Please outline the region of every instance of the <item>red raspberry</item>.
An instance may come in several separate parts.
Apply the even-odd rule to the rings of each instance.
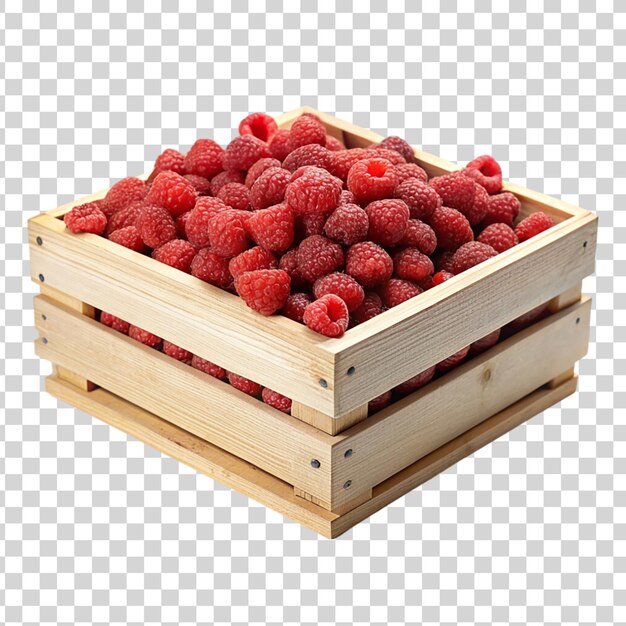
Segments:
[[[340,245],[320,235],[313,235],[303,240],[298,247],[297,257],[298,267],[303,278],[311,283],[315,282],[317,279],[341,268],[344,263],[344,255],[343,250]]]
[[[108,212],[112,214],[126,207],[133,202],[143,200],[148,192],[148,188],[143,180],[133,177],[128,177],[119,181],[110,188],[104,199],[104,204]]]
[[[454,277],[453,273],[443,270],[441,270],[433,275],[432,282],[434,287]]]
[[[168,341],[164,340],[162,348],[164,353],[174,359],[183,362],[187,362],[191,360],[192,356],[191,352],[188,351]]]
[[[348,177],[349,171],[355,163],[366,158],[368,153],[366,149],[360,148],[356,148],[343,151],[330,153],[328,161],[328,171],[345,182]]]
[[[369,220],[368,239],[384,246],[394,246],[401,240],[405,233],[408,225],[410,215],[408,206],[402,200],[396,199],[386,199],[371,202],[365,209]]]
[[[295,120],[291,127],[287,141],[287,148],[289,153],[297,148],[309,144],[319,144],[324,146],[326,142],[326,129],[318,117],[312,114],[305,113]]]
[[[521,208],[521,203],[512,193],[504,192],[490,197],[487,207],[487,211],[482,223],[483,227],[493,223],[504,223],[512,227],[514,221],[517,217]]]
[[[276,259],[271,253],[260,247],[256,246],[245,251],[230,260],[228,264],[228,268],[233,278],[236,279],[245,272],[263,269],[277,269],[278,264]]]
[[[453,273],[457,275],[468,269],[493,257],[498,254],[491,246],[477,241],[471,241],[460,246],[456,251],[452,260],[452,265]]]
[[[138,228],[132,225],[116,230],[109,235],[109,240],[137,252],[142,252],[146,249],[144,243]]]
[[[362,241],[366,240],[369,227],[369,219],[367,213],[356,204],[340,204],[325,222],[324,231],[328,237],[342,244],[349,246]]]
[[[67,228],[73,233],[81,233],[85,232],[100,235],[104,233],[107,226],[107,217],[96,203],[91,202],[72,208],[64,217],[64,222]]]
[[[191,263],[191,274],[195,277],[206,282],[222,289],[229,289],[233,282],[233,278],[229,270],[229,261],[207,248],[203,248],[197,252]]]
[[[397,152],[402,156],[405,161],[410,162],[414,160],[415,156],[414,150],[406,140],[398,136],[388,136],[382,140],[379,144],[374,144],[369,148],[374,149],[383,148]]]
[[[248,241],[246,230],[247,212],[239,211],[232,209],[227,209],[216,214],[209,220],[208,227],[209,242],[213,251],[226,258],[231,258],[239,254],[248,248]]]
[[[508,326],[511,330],[516,331],[529,326],[543,317],[548,311],[548,303],[544,303],[523,314],[511,321]]]
[[[480,339],[474,342],[470,346],[470,354],[475,355],[481,353],[489,349],[498,343],[501,333],[501,329],[498,328]]]
[[[370,159],[372,158],[377,159],[381,158],[386,160],[395,166],[401,165],[406,163],[404,157],[396,151],[377,145],[378,146],[366,149],[366,159]]]
[[[307,327],[323,335],[330,337],[338,337],[344,334],[348,326],[349,318],[349,314],[348,309],[345,303],[339,296],[332,294],[326,294],[307,306],[304,313],[303,320]]]
[[[432,366],[402,383],[393,389],[397,392],[404,395],[414,392],[427,384],[434,376],[436,371],[436,367]]]
[[[463,172],[463,174],[473,179],[487,191],[491,195],[498,193],[502,188],[502,174],[501,167],[493,157],[489,155],[484,155],[476,158],[468,163]]]
[[[175,220],[176,232],[177,238],[182,239],[187,238],[186,231],[186,225],[188,220],[191,215],[191,211],[188,211],[178,216]]]
[[[366,204],[373,201],[392,197],[398,178],[397,174],[393,165],[390,161],[380,158],[371,158],[359,161],[352,166],[348,174],[347,183],[348,189],[352,192],[359,203]]]
[[[393,257],[395,275],[400,278],[412,281],[419,282],[434,273],[434,267],[431,259],[416,248],[410,247],[406,247],[395,253]]]
[[[384,312],[382,301],[379,295],[374,292],[366,292],[363,302],[356,310],[352,312],[352,321],[356,324],[362,323]]]
[[[284,199],[287,186],[290,182],[291,176],[290,172],[285,169],[278,167],[272,167],[262,172],[250,189],[250,202],[254,210],[264,209],[273,205],[281,203]]]
[[[183,177],[190,182],[196,191],[199,196],[204,196],[211,195],[211,182],[207,179],[203,177],[191,174],[185,174]]]
[[[127,335],[129,331],[130,325],[129,323],[109,313],[102,311],[100,314],[100,322],[105,325],[123,334]]]
[[[252,135],[261,140],[267,142],[271,140],[278,130],[277,122],[270,116],[265,113],[260,112],[256,112],[248,115],[240,122],[238,130],[240,135]]]
[[[308,287],[307,283],[302,276],[298,266],[297,257],[298,252],[296,248],[285,253],[281,258],[279,262],[279,268],[285,271],[290,275],[292,288],[294,290],[301,288]]]
[[[175,149],[167,149],[157,157],[154,165],[153,170],[147,180],[148,185],[152,182],[157,175],[163,171],[173,171],[179,174],[184,174],[185,172],[184,164],[185,156]]]
[[[303,166],[314,166],[326,169],[328,165],[329,157],[330,153],[327,148],[321,145],[313,143],[301,146],[292,151],[283,161],[282,167],[292,172]]]
[[[549,216],[542,212],[536,212],[531,214],[520,222],[515,228],[515,232],[520,242],[525,241],[554,226],[556,222]]]
[[[313,285],[313,292],[316,300],[327,294],[334,294],[340,297],[345,303],[349,311],[351,312],[359,308],[363,302],[364,298],[364,290],[355,279],[346,274],[337,272],[319,278]]]
[[[168,211],[163,207],[151,205],[146,205],[141,211],[137,221],[137,225],[144,243],[151,248],[157,248],[171,240],[176,239],[176,228],[174,220]]]
[[[164,244],[152,252],[152,258],[160,262],[175,268],[186,273],[190,273],[191,265],[192,261],[196,254],[196,250],[190,242],[180,239],[174,239]]]
[[[342,141],[330,135],[326,135],[326,148],[330,151],[341,151],[346,149],[346,148]]]
[[[268,208],[253,212],[247,221],[246,226],[248,234],[252,240],[260,246],[271,252],[282,252],[288,249],[292,245],[294,238],[294,217],[291,208],[285,204],[278,204]]]
[[[198,248],[209,246],[208,224],[213,217],[220,212],[228,210],[229,207],[220,199],[208,196],[199,198],[190,213],[185,225],[185,231],[187,238],[191,244]]]
[[[296,239],[299,240],[315,235],[323,235],[324,227],[326,220],[326,215],[322,214],[310,214],[308,215],[302,215],[297,218],[296,223]]]
[[[161,342],[161,338],[145,330],[130,324],[128,333],[129,337],[141,343],[150,347],[155,347]]]
[[[378,291],[384,306],[388,308],[394,307],[424,292],[419,286],[409,281],[395,278],[392,278],[383,285]]]
[[[191,361],[191,366],[196,369],[216,378],[222,380],[226,379],[227,375],[226,370],[215,364],[196,355],[193,355]]]
[[[266,316],[273,314],[284,306],[290,293],[290,278],[287,272],[277,269],[265,269],[245,272],[237,278],[235,285],[237,292],[250,308]]]
[[[329,214],[337,205],[342,188],[341,181],[325,170],[314,167],[307,167],[298,177],[292,180],[286,188],[285,199],[296,215],[315,214]]]
[[[489,245],[499,253],[511,248],[519,243],[519,239],[511,227],[503,223],[495,223],[486,227],[478,236],[477,241]]]
[[[434,260],[436,271],[444,271],[452,273],[452,262],[454,254],[454,251],[444,251],[437,255],[437,256]]]
[[[187,174],[192,174],[203,177],[208,179],[212,178],[223,170],[224,151],[222,147],[214,141],[210,139],[198,139],[192,146],[185,157],[184,164],[184,169]]]
[[[410,219],[408,223],[407,228],[399,244],[414,247],[424,254],[429,255],[433,254],[437,246],[437,241],[435,233],[429,225],[418,219]]]
[[[263,402],[285,413],[290,413],[292,404],[292,400],[285,396],[268,388],[264,388],[262,391],[262,398]]]
[[[472,179],[470,179],[458,172],[455,172],[438,177],[432,178],[429,183],[435,190],[441,198],[444,206],[455,209],[467,217],[473,208],[475,196],[475,185]]]
[[[252,135],[244,135],[233,139],[228,146],[224,154],[223,165],[225,170],[249,170],[251,166],[260,159],[271,156],[265,142]]]
[[[303,324],[303,318],[305,309],[312,301],[311,297],[305,293],[298,292],[290,295],[287,300],[285,305],[282,310],[282,314],[290,319]]]
[[[127,226],[139,226],[139,219],[142,211],[145,206],[149,206],[143,201],[137,201],[139,202],[134,202],[125,208],[118,211],[110,217],[107,223],[107,227],[105,233],[107,237],[114,231]]]
[[[405,163],[395,166],[395,168],[398,178],[397,186],[406,180],[415,179],[425,183],[428,181],[428,176],[425,170],[415,163],[409,162],[411,163]]]
[[[355,244],[349,248],[346,257],[346,272],[353,277],[363,286],[367,288],[375,287],[388,281],[392,274],[393,270],[393,261],[387,252],[382,248],[371,241],[366,241]]]
[[[383,393],[369,401],[368,406],[368,416],[374,415],[391,404],[392,400],[392,391],[388,391]]]
[[[454,251],[463,244],[473,240],[473,233],[469,222],[465,216],[457,210],[444,206],[435,210],[428,222],[435,233],[439,247],[445,250]]]
[[[197,198],[197,192],[191,183],[180,175],[171,171],[164,171],[157,175],[145,199],[149,203],[166,208],[174,218],[175,217],[193,208]]]
[[[436,366],[436,370],[440,372],[445,372],[451,370],[462,362],[468,354],[470,346],[467,346],[462,349],[449,357],[440,362]]]
[[[270,141],[268,147],[272,157],[282,162],[290,152],[287,146],[287,142],[289,138],[289,130],[280,128]]]
[[[487,214],[490,201],[490,197],[486,190],[477,183],[474,183],[475,189],[475,194],[474,203],[471,209],[466,212],[466,216],[471,225],[477,225],[484,219]]]
[[[229,183],[221,187],[217,197],[227,205],[234,209],[247,211],[250,210],[250,191],[244,184],[238,183]]]
[[[237,171],[224,171],[216,175],[211,181],[211,193],[213,196],[217,196],[224,185],[235,182],[238,183],[244,183],[246,177],[243,172]]]
[[[228,380],[233,387],[253,397],[258,397],[262,390],[262,386],[242,376],[237,375],[231,372],[227,372]]]
[[[252,188],[253,185],[259,177],[264,172],[268,169],[273,168],[282,168],[282,163],[277,159],[270,157],[259,159],[259,160],[251,166],[245,178],[245,184],[248,188]]]
[[[338,204],[340,205],[347,204],[356,204],[356,201],[354,197],[354,194],[348,190],[342,190],[339,200]]]
[[[409,208],[411,218],[424,220],[428,221],[436,209],[442,206],[441,198],[434,188],[423,182],[415,178],[411,178],[399,184],[395,190],[395,197],[404,201]]]

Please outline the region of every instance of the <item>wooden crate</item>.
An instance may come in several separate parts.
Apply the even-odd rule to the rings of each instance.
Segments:
[[[55,373],[45,381],[48,392],[326,536],[335,537],[416,486],[573,392],[577,386],[573,366],[587,351],[591,300],[581,296],[581,280],[593,272],[597,222],[593,213],[509,183],[504,184],[522,200],[522,216],[540,209],[555,218],[555,227],[336,338],[325,338],[282,316],[265,318],[252,311],[237,297],[98,236],[69,234],[60,218],[75,205],[104,196],[104,191],[35,217],[29,223],[32,277],[42,288],[35,300],[37,354],[55,364]],[[103,309],[197,354],[294,399],[291,417],[223,383],[94,321],[94,309]],[[546,301],[552,314],[371,417],[367,417],[368,401]],[[381,140],[381,136],[316,111],[330,132],[352,148]],[[416,149],[416,160],[431,176],[455,170],[457,166]],[[305,107],[279,117],[279,125],[287,128],[300,113],[313,110]]]

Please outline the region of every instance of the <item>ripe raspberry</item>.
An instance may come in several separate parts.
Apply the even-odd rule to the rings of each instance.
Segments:
[[[356,201],[354,197],[354,194],[348,190],[342,190],[339,200],[338,205],[349,204],[356,204]]]
[[[368,406],[368,416],[371,416],[375,414],[390,405],[392,401],[392,391],[387,391],[369,401]]]
[[[410,215],[408,206],[402,200],[396,199],[387,199],[374,201],[367,205],[365,210],[369,220],[368,239],[384,246],[394,246],[401,240],[405,233],[408,225]]]
[[[339,296],[332,294],[326,294],[306,307],[304,314],[303,319],[307,327],[323,335],[330,337],[338,337],[344,334],[347,329],[349,320],[349,314],[348,309],[345,303]]]
[[[295,240],[301,240],[314,235],[323,235],[324,227],[326,220],[326,215],[322,214],[309,214],[307,215],[301,215],[296,219],[295,228]]]
[[[485,189],[475,182],[474,184],[475,190],[475,196],[472,208],[466,212],[466,216],[471,225],[477,225],[484,219],[487,214],[490,201],[491,198]]]
[[[366,158],[368,153],[366,149],[360,148],[355,148],[343,151],[333,152],[329,155],[328,164],[328,171],[345,182],[348,177],[349,171],[355,163]]]
[[[327,294],[334,294],[340,297],[345,303],[350,313],[360,307],[364,299],[364,290],[355,279],[346,274],[337,272],[319,278],[313,285],[313,292],[316,300]]]
[[[297,247],[285,253],[280,259],[279,264],[279,269],[286,271],[290,275],[292,290],[296,290],[300,288],[308,288],[307,283],[302,276],[298,266],[297,257],[298,252]]]
[[[395,190],[395,197],[404,201],[409,208],[411,218],[428,221],[436,209],[442,206],[442,202],[437,192],[429,185],[415,178],[411,178],[399,184]]]
[[[163,171],[173,171],[181,175],[185,173],[184,162],[185,156],[175,149],[167,149],[157,157],[152,171],[147,180],[148,185],[152,182],[157,175]]]
[[[454,255],[454,251],[444,251],[437,255],[437,257],[433,260],[437,271],[445,271],[453,274],[452,262]]]
[[[192,146],[185,157],[184,164],[185,173],[195,175],[210,179],[223,170],[224,151],[222,147],[214,141],[210,139],[198,139]]]
[[[190,182],[196,191],[199,196],[204,196],[211,195],[211,182],[207,179],[203,177],[191,174],[186,174],[182,176]]]
[[[164,244],[152,252],[152,258],[160,262],[175,268],[186,273],[190,273],[191,265],[192,261],[196,254],[196,250],[192,244],[188,241],[180,239],[174,239]]]
[[[393,165],[390,161],[380,158],[370,158],[368,159],[359,161],[350,168],[347,179],[347,187],[352,192],[359,203],[366,204],[378,200],[392,197],[398,178],[397,174]]]
[[[104,233],[107,226],[107,217],[96,203],[91,202],[72,208],[64,217],[64,222],[67,228],[73,233],[81,233],[85,232],[100,235]]]
[[[481,353],[489,349],[498,343],[501,333],[501,329],[498,328],[480,339],[474,342],[470,346],[470,354],[475,355]]]
[[[548,303],[544,303],[514,319],[508,324],[508,328],[516,332],[517,331],[529,326],[543,317],[548,311]]]
[[[303,240],[298,247],[297,257],[298,267],[303,278],[311,283],[315,282],[317,279],[341,268],[344,263],[344,255],[343,250],[340,245],[320,235],[313,235]]]
[[[440,362],[436,364],[436,370],[440,372],[445,372],[451,370],[462,362],[468,354],[470,346],[466,346],[459,351],[447,358]]]
[[[514,221],[517,217],[521,208],[521,203],[512,193],[504,192],[490,197],[487,207],[487,211],[482,223],[483,227],[493,223],[504,223],[512,227]]]
[[[296,293],[292,293],[288,298],[285,305],[281,311],[284,316],[297,322],[302,323],[305,309],[312,301],[311,297],[305,293],[298,292]]]
[[[453,251],[465,243],[473,240],[473,233],[469,222],[465,216],[457,210],[444,206],[436,209],[430,218],[429,223],[435,233],[439,247],[444,250]]]
[[[289,153],[297,148],[309,144],[319,144],[324,146],[326,142],[326,129],[318,117],[312,114],[306,113],[295,120],[291,127],[287,141],[287,148]]]
[[[191,211],[188,211],[178,216],[175,220],[176,234],[178,239],[183,239],[187,238],[186,229],[186,225],[191,215]]]
[[[399,244],[414,247],[424,254],[431,256],[437,247],[437,241],[435,233],[429,225],[418,219],[410,219],[408,223],[407,228]]]
[[[286,158],[290,151],[287,146],[287,142],[289,138],[289,130],[280,128],[270,141],[268,146],[271,156],[281,162]]]
[[[130,325],[128,333],[129,337],[141,343],[150,347],[155,347],[161,342],[161,338],[145,330],[133,325]]]
[[[434,267],[431,259],[416,248],[410,247],[406,247],[395,253],[393,257],[395,275],[400,278],[412,281],[419,282],[434,273]]]
[[[501,167],[493,157],[489,155],[484,155],[476,158],[469,162],[463,171],[462,169],[463,174],[473,179],[487,191],[491,195],[498,193],[502,188],[502,174]]]
[[[369,240],[352,245],[349,249],[346,256],[346,272],[353,277],[363,286],[367,288],[375,287],[388,281],[392,275],[393,269],[393,261],[387,252],[382,248]]]
[[[146,249],[144,243],[138,228],[133,225],[118,229],[109,235],[109,240],[137,252],[142,252]]]
[[[247,221],[246,226],[248,234],[253,241],[263,248],[271,252],[282,252],[288,249],[294,241],[294,217],[291,208],[285,204],[278,204],[269,208],[253,212]]]
[[[270,157],[265,157],[267,158],[260,159],[250,167],[245,178],[245,185],[249,188],[251,188],[261,174],[268,169],[276,167],[281,169],[282,165],[280,160]]]
[[[277,269],[278,264],[276,259],[269,251],[257,246],[243,252],[230,260],[228,264],[228,268],[233,278],[236,279],[245,272],[266,269]]]
[[[433,275],[432,282],[434,287],[454,277],[453,273],[443,270],[441,270]]]
[[[197,198],[197,192],[191,183],[180,175],[171,171],[164,171],[157,175],[145,199],[149,203],[166,208],[174,218],[175,217],[193,208]]]
[[[227,373],[225,369],[196,355],[193,355],[191,361],[191,366],[196,369],[216,378],[221,380],[225,380],[227,376]]]
[[[147,205],[142,209],[137,221],[137,225],[144,243],[151,248],[157,248],[171,240],[176,239],[176,228],[174,220],[168,211],[163,207],[151,205]]]
[[[168,341],[163,340],[163,344],[162,348],[164,353],[174,359],[183,362],[189,362],[192,358],[192,353]]]
[[[278,126],[273,118],[265,113],[259,112],[248,114],[240,123],[238,129],[240,135],[252,135],[264,142],[269,142],[278,130]]]
[[[415,163],[410,162],[401,164],[395,167],[398,178],[397,186],[406,180],[415,179],[425,183],[428,181],[428,176],[425,170]]]
[[[290,293],[290,278],[287,272],[277,269],[264,269],[245,272],[237,278],[235,285],[237,292],[250,308],[266,316],[273,314],[284,306]]]
[[[473,208],[475,196],[475,186],[473,180],[466,177],[458,172],[455,172],[438,177],[432,178],[429,183],[435,190],[441,198],[444,206],[455,209],[467,217]]]
[[[227,205],[234,209],[247,211],[250,210],[250,191],[244,184],[238,183],[229,183],[221,187],[217,197]]]
[[[142,209],[146,206],[149,206],[143,201],[137,201],[139,202],[134,202],[125,208],[118,211],[110,217],[107,223],[107,227],[105,233],[107,237],[114,231],[127,226],[138,226]]]
[[[229,270],[229,261],[207,248],[203,248],[197,252],[191,263],[191,274],[197,278],[222,289],[229,289],[233,282],[233,278]]]
[[[393,391],[405,395],[412,393],[426,385],[434,377],[437,367],[433,366],[414,376],[395,387]]]
[[[346,149],[346,148],[342,141],[330,135],[326,135],[326,148],[330,151],[341,151]]]
[[[211,219],[220,212],[228,210],[229,207],[220,199],[208,196],[199,198],[190,213],[185,225],[185,233],[190,243],[198,248],[206,247],[209,243],[208,226]]]
[[[286,188],[285,199],[296,215],[315,214],[329,214],[337,205],[342,187],[341,181],[325,170],[314,167],[306,167],[298,177],[292,180]]]
[[[462,245],[456,251],[452,260],[452,265],[453,273],[457,275],[470,268],[499,254],[489,245],[476,241],[472,241]]]
[[[378,146],[366,149],[366,159],[376,158],[377,159],[381,158],[388,161],[395,166],[401,165],[406,163],[404,157],[396,151],[378,145]]]
[[[104,202],[107,212],[112,214],[126,207],[133,202],[143,200],[148,192],[148,188],[143,180],[133,177],[128,177],[119,181],[111,187],[104,198]]]
[[[216,175],[211,181],[211,193],[213,196],[217,196],[224,185],[235,182],[238,183],[244,183],[246,177],[243,172],[237,171],[224,171]]]
[[[515,232],[520,242],[525,241],[554,226],[555,224],[554,220],[549,216],[542,212],[536,212],[531,214],[519,223],[515,228]]]
[[[478,236],[477,241],[489,245],[499,253],[511,248],[519,243],[519,239],[511,227],[503,223],[495,223],[486,227]]]
[[[228,146],[224,154],[223,161],[223,166],[225,170],[249,170],[251,166],[260,159],[271,156],[265,142],[252,135],[244,135],[233,139]]]
[[[383,149],[392,150],[400,154],[406,162],[411,162],[415,157],[414,150],[406,140],[398,136],[388,136],[382,140],[379,144],[374,144],[369,148],[374,149],[385,148]]]
[[[237,375],[231,372],[227,372],[228,380],[233,387],[253,397],[258,397],[262,390],[262,386],[242,376]]]
[[[130,325],[129,323],[109,313],[102,311],[100,314],[100,322],[105,325],[123,334],[127,335],[129,331]]]
[[[262,398],[263,402],[285,413],[290,413],[292,404],[292,400],[285,396],[268,388],[264,388],[262,391]]]
[[[352,312],[352,321],[356,324],[362,323],[384,312],[382,301],[379,295],[374,292],[366,292],[363,302],[356,310]]]
[[[362,241],[366,240],[369,227],[369,219],[367,213],[357,205],[347,203],[345,204],[340,204],[325,222],[324,231],[328,237],[342,244],[349,246]]]
[[[409,281],[395,278],[392,278],[379,288],[378,292],[385,307],[390,308],[394,307],[424,292],[419,286]]]
[[[262,172],[250,189],[250,202],[254,210],[264,209],[271,206],[283,202],[287,185],[290,183],[291,175],[288,170],[278,167],[272,167]]]
[[[292,172],[303,166],[313,166],[326,169],[328,165],[330,151],[325,147],[315,143],[299,146],[289,154],[283,161],[282,167]]]
[[[246,230],[247,212],[239,211],[232,209],[227,209],[216,214],[208,221],[208,230],[209,242],[213,251],[226,258],[231,258],[239,254],[248,248],[248,241]]]

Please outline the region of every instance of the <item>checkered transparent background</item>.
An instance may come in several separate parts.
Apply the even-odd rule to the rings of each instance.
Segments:
[[[119,2],[4,2],[1,16],[1,152],[3,293],[3,425],[1,435],[0,622],[10,624],[250,624],[481,623],[614,624],[626,622],[625,442],[626,438],[625,288],[626,284],[626,5],[619,1],[517,2],[478,0],[463,3],[394,1]],[[479,153],[494,153],[510,179],[598,212],[600,219],[597,274],[584,282],[595,303],[590,351],[580,366],[579,392],[373,516],[338,540],[328,541],[42,393],[42,377],[51,368],[34,357],[32,302],[35,286],[29,282],[25,222],[30,216],[106,186],[125,175],[143,173],[164,146],[187,148],[197,136],[213,136],[224,144],[247,111],[283,112],[306,103],[381,132],[403,134],[413,143],[452,160],[466,161]]]

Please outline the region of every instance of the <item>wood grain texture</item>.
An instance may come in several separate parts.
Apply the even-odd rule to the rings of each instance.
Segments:
[[[368,405],[364,404],[345,414],[334,418],[313,408],[294,401],[292,404],[291,415],[308,424],[331,435],[335,435],[366,419],[368,415]]]

